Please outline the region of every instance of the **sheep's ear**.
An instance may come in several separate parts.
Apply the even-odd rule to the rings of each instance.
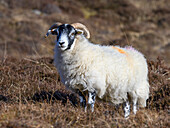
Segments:
[[[84,34],[84,31],[80,29],[76,29],[76,31],[78,35],[83,34]]]

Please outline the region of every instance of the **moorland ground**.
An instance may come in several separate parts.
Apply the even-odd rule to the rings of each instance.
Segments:
[[[0,119],[0,127],[10,128],[51,127],[169,127],[169,87],[170,69],[169,65],[170,61],[170,7],[170,2],[167,0],[143,0],[139,1],[135,0],[104,0],[96,1],[86,0],[88,1],[78,0],[73,1],[69,0],[31,0],[0,0],[0,27],[1,31],[0,36]],[[51,24],[57,21],[65,23],[82,22],[88,27],[91,33],[91,41],[103,45],[118,45],[122,46],[131,45],[143,53],[148,60],[150,91],[150,96],[145,109],[140,109],[136,115],[131,114],[128,120],[124,119],[121,105],[115,106],[112,104],[98,100],[96,101],[94,114],[89,112],[85,113],[79,105],[79,101],[77,95],[65,89],[64,85],[60,82],[60,78],[55,67],[53,65],[53,50],[55,37],[44,39],[44,35]]]

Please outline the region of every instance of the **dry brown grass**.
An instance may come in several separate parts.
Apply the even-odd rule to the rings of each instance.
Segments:
[[[149,78],[151,87],[150,88],[151,92],[147,107],[138,111],[136,115],[131,114],[130,119],[124,119],[121,105],[119,106],[115,106],[111,104],[97,100],[95,105],[95,109],[94,113],[88,112],[84,112],[82,108],[77,105],[77,107],[71,104],[69,98],[64,105],[61,100],[51,99],[46,101],[47,97],[38,101],[39,100],[32,99],[36,92],[40,94],[42,91],[49,92],[53,92],[57,90],[66,94],[76,100],[77,98],[73,97],[69,91],[60,83],[60,79],[53,64],[51,58],[45,58],[35,59],[27,58],[20,60],[12,58],[8,58],[4,61],[1,61],[0,68],[0,95],[4,95],[6,99],[0,97],[0,127],[11,128],[32,128],[36,127],[40,128],[42,127],[47,128],[56,127],[108,127],[150,127],[169,127],[169,117],[168,113],[169,105],[169,81],[170,73],[169,75],[170,68],[164,65],[162,60],[158,59],[157,61],[149,61]]]

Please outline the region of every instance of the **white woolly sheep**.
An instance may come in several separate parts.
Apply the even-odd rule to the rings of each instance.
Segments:
[[[106,100],[115,104],[125,103],[126,104],[124,108],[125,115],[123,116],[128,117],[130,113],[130,102],[134,103],[133,104],[133,111],[135,115],[137,111],[137,104],[142,107],[146,107],[146,100],[148,99],[149,95],[148,71],[147,64],[146,60],[143,55],[132,47],[128,47],[122,48],[118,46],[104,46],[93,44],[89,42],[90,34],[87,28],[82,23],[66,24],[56,23],[50,27],[46,35],[47,36],[50,34],[57,35],[55,50],[55,54],[54,59],[55,65],[60,75],[62,83],[68,88],[74,91],[79,90],[80,101],[82,105],[86,108],[86,100],[82,92],[87,90],[89,94],[88,104],[90,104],[93,112],[94,108],[95,98],[97,96],[101,99]]]

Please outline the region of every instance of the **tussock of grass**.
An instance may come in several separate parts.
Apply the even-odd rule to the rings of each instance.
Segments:
[[[81,9],[85,19],[89,19],[92,15],[93,16],[97,15],[97,12],[88,8],[83,8]]]

